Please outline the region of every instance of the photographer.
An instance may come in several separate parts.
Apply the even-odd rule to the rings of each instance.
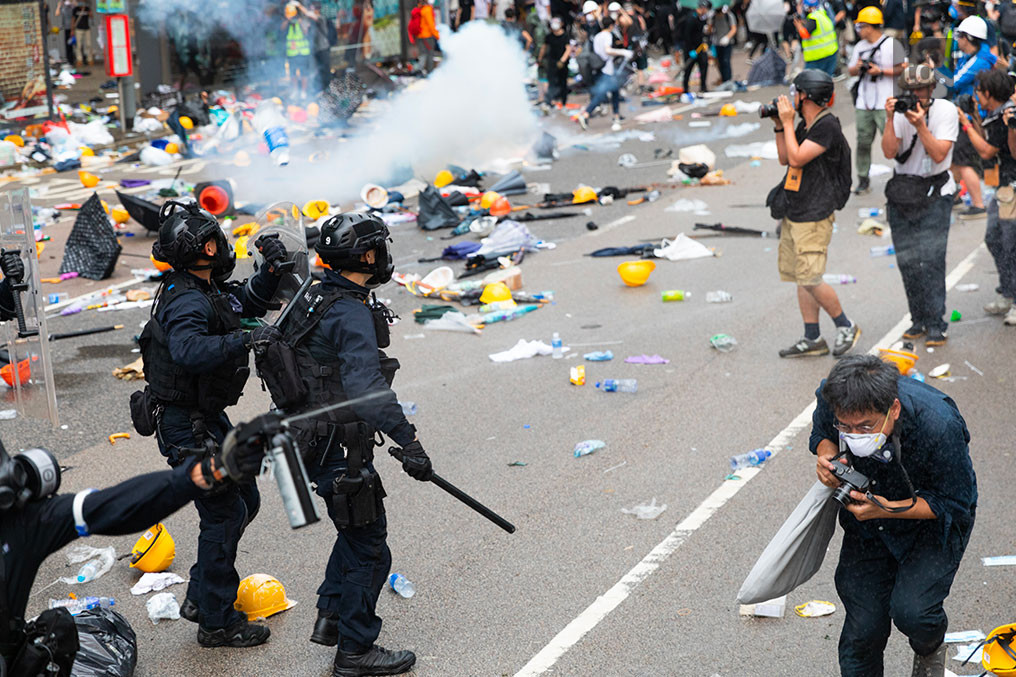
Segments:
[[[1005,314],[1005,325],[1016,325],[1016,310],[1013,306],[1013,299],[1016,294],[1016,201],[1013,197],[1013,185],[1016,181],[1016,122],[1012,97],[1014,89],[1013,82],[1009,75],[996,68],[978,73],[975,91],[978,104],[987,113],[983,120],[960,111],[959,118],[963,133],[985,163],[985,184],[998,187],[988,206],[988,219],[985,242],[995,261],[999,276],[998,298],[985,306],[985,311],[994,315]]]
[[[936,82],[934,70],[927,64],[913,64],[906,67],[900,80],[900,87],[905,93],[885,101],[885,107],[892,120],[882,137],[882,149],[886,158],[895,160],[894,175],[886,187],[889,225],[913,325],[902,334],[905,339],[914,340],[927,334],[927,346],[943,345],[946,341],[945,301],[946,254],[952,197],[956,187],[949,172],[953,146],[958,134],[956,108],[950,101],[930,98]]]
[[[844,534],[834,582],[846,613],[839,641],[839,664],[842,677],[868,677],[884,675],[883,654],[893,624],[907,636],[914,652],[913,675],[941,677],[945,672],[947,618],[943,606],[974,525],[977,496],[976,480],[968,451],[969,431],[953,400],[937,390],[900,374],[895,366],[868,354],[842,358],[816,392],[817,400],[809,446],[817,456],[817,475],[822,484],[839,489],[841,482],[834,474],[835,462],[870,479],[871,490],[852,490],[838,517]]]
[[[871,148],[876,132],[883,133],[886,123],[885,101],[892,95],[893,79],[902,72],[904,60],[903,50],[898,43],[882,31],[883,15],[877,7],[865,7],[859,12],[855,25],[855,29],[860,38],[852,53],[848,68],[850,75],[859,77],[854,90],[857,134],[856,163],[858,183],[854,192],[858,194],[867,193],[870,189],[869,173],[871,161]]]

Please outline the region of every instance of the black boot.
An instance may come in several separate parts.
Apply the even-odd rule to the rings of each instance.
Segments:
[[[406,650],[394,652],[385,649],[375,644],[367,651],[363,653],[349,653],[338,650],[333,665],[332,677],[361,677],[375,675],[396,675],[408,671],[414,664],[416,659],[415,654]]]
[[[180,616],[186,620],[195,623],[199,622],[199,610],[197,604],[189,598],[186,598],[184,603],[180,606]]]
[[[318,609],[318,617],[314,626],[310,641],[326,646],[335,646],[338,644],[339,634],[337,618],[332,614],[324,610]]]
[[[252,647],[265,643],[270,635],[270,629],[264,625],[249,623],[245,618],[226,628],[212,630],[199,626],[197,637],[198,643],[204,647]]]

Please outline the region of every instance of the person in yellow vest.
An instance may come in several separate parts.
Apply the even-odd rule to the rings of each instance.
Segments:
[[[308,79],[314,72],[311,56],[315,26],[307,11],[300,2],[288,2],[284,11],[283,31],[286,57],[288,63],[290,80],[295,86],[296,91],[300,98],[305,98],[307,93]]]
[[[802,0],[802,6],[806,16],[802,19],[799,15],[794,17],[794,24],[802,41],[803,57],[806,69],[818,69],[834,77],[837,65],[838,42],[834,24],[825,7],[819,0]]]

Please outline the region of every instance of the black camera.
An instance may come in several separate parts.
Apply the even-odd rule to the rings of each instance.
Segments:
[[[898,97],[895,104],[894,111],[902,114],[911,111],[918,111],[918,100],[916,96],[912,94],[905,94]]]
[[[760,118],[774,118],[778,117],[778,107],[777,100],[775,97],[770,104],[761,104],[759,111]]]
[[[864,493],[868,490],[870,483],[869,479],[864,475],[856,470],[850,465],[837,462],[833,462],[833,473],[841,482],[840,487],[835,490],[832,497],[843,505],[846,506],[854,502],[849,493],[854,490]]]
[[[871,58],[861,60],[858,65],[859,71],[859,75],[863,76],[868,74],[873,64],[873,59]]]
[[[955,104],[961,111],[969,115],[975,115],[977,112],[977,104],[972,94],[962,94],[956,97]]]

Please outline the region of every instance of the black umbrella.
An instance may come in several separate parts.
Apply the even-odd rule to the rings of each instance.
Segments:
[[[598,257],[623,256],[631,256],[633,255],[645,257],[650,256],[657,245],[653,244],[643,244],[629,247],[612,247],[600,249],[588,254],[589,256]]]
[[[159,228],[159,214],[160,206],[154,203],[122,193],[119,191],[115,191],[121,203],[131,217],[145,228],[149,232],[157,232]]]
[[[700,229],[732,234],[745,235],[750,235],[764,237],[772,236],[771,232],[748,228],[735,226],[728,226],[721,223],[711,224],[695,223],[694,226],[695,231]]]
[[[93,193],[80,210],[66,243],[63,260],[59,269],[59,275],[75,271],[82,277],[94,280],[102,280],[111,276],[122,248],[117,240],[115,232],[97,194]]]

